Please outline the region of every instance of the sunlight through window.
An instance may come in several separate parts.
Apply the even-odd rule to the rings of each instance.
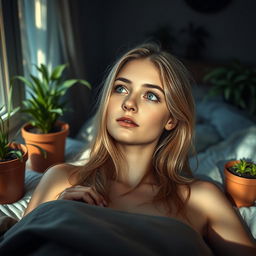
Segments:
[[[35,19],[36,27],[37,29],[46,30],[46,8],[45,4],[42,3],[45,1],[40,0],[36,0],[35,3]]]
[[[40,49],[38,49],[37,52],[37,62],[40,66],[41,63],[45,63],[46,61],[45,53]]]

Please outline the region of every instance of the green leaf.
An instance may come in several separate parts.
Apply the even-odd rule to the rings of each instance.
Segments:
[[[50,111],[51,113],[55,113],[61,116],[62,114],[63,116],[63,110],[59,108],[60,109],[51,109]]]
[[[9,154],[8,155],[14,154],[16,157],[22,161],[23,161],[23,156],[21,151],[19,150],[13,150],[9,151]]]
[[[232,83],[230,83],[223,79],[219,79],[221,80],[214,80],[215,86],[216,87],[223,87],[232,86]]]
[[[225,75],[226,71],[227,73],[226,68],[222,67],[221,67],[219,68],[214,69],[204,76],[203,81],[208,81],[213,78],[218,78],[223,75]]]
[[[92,87],[90,83],[88,81],[84,80],[78,80],[78,83],[80,83],[86,86],[90,89],[92,89]]]
[[[244,100],[242,99],[240,99],[238,106],[239,106],[244,109],[246,109],[246,105]]]
[[[227,100],[229,100],[231,92],[231,89],[230,88],[226,88],[224,91],[224,98]]]
[[[46,150],[45,150],[39,146],[35,144],[31,144],[29,143],[26,145],[30,145],[36,147],[38,150],[39,148],[39,150],[45,159],[47,158],[47,154]]]
[[[81,83],[91,89],[91,85],[86,80],[72,79],[63,81],[63,72],[67,65],[65,64],[56,66],[51,73],[46,65],[42,64],[36,67],[39,73],[40,77],[35,76],[31,74],[29,80],[21,76],[18,76],[14,79],[19,79],[28,89],[29,97],[22,102],[22,110],[26,115],[30,123],[31,123],[43,132],[46,132],[50,130],[59,116],[63,115],[64,111],[68,111],[64,104],[62,100],[62,96],[64,96],[67,90],[76,83]]]
[[[0,160],[4,160],[7,159],[10,154],[11,154],[9,148],[10,141],[9,140],[9,121],[12,115],[14,115],[18,110],[19,112],[19,107],[18,107],[14,109],[12,107],[12,96],[13,88],[11,85],[7,100],[7,117],[5,121],[0,117]]]
[[[40,79],[31,74],[30,76],[34,83],[34,93],[37,95],[41,95],[39,96],[44,97],[46,96],[45,93],[44,87],[42,81],[40,81]]]
[[[49,82],[49,73],[47,68],[46,65],[42,64],[41,63],[40,67],[36,66],[37,70],[42,74],[43,81],[44,79],[46,83],[45,84],[46,86]]]
[[[25,78],[21,76],[14,76],[16,77],[12,78],[11,84],[13,84],[14,80],[18,79],[19,80],[29,87],[33,92],[35,89],[33,83],[32,83],[28,80]]]
[[[64,70],[67,66],[67,64],[62,64],[64,65],[59,65],[56,67],[54,69],[51,75],[50,79],[52,80],[56,80],[60,78]]]
[[[0,107],[0,113],[5,107],[5,105],[4,105]],[[0,117],[1,119],[1,115]]]
[[[71,80],[66,80],[63,84],[58,87],[57,90],[61,95],[64,95],[68,89],[76,83],[79,81],[76,79],[69,79]]]

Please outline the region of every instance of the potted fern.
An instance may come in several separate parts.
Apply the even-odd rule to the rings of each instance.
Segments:
[[[212,85],[209,91],[208,96],[221,95],[225,98],[223,99],[239,108],[246,110],[250,114],[255,117],[256,113],[256,105],[255,101],[256,95],[256,69],[242,64],[238,61],[233,61],[227,65],[218,67],[211,70],[205,75],[203,80],[208,82]]]
[[[225,185],[226,191],[228,195],[231,200],[237,207],[248,206],[253,205],[256,199],[256,165],[253,161],[242,159],[234,161],[230,161],[226,163],[224,172],[225,176]]]
[[[0,204],[5,204],[12,203],[18,200],[23,196],[24,192],[24,184],[25,164],[28,157],[28,152],[26,146],[21,144],[17,144],[10,140],[9,131],[9,124],[11,116],[16,113],[19,109],[17,108],[12,111],[11,104],[11,98],[12,92],[10,91],[7,103],[7,116],[5,120],[0,115]],[[0,111],[5,107],[6,106],[1,106]]]
[[[91,85],[85,80],[76,79],[64,80],[63,77],[63,72],[67,65],[60,65],[55,67],[51,73],[43,63],[42,65],[36,67],[39,73],[39,77],[30,74],[30,79],[20,76],[14,77],[13,82],[16,80],[20,80],[24,86],[26,86],[29,97],[23,101],[21,110],[26,114],[28,121],[21,129],[21,133],[26,143],[28,150],[31,169],[38,172],[43,172],[51,165],[64,162],[65,142],[69,132],[69,124],[62,122],[59,119],[67,109],[65,108],[66,103],[62,100],[68,89],[75,84],[78,83],[85,85],[90,89]]]

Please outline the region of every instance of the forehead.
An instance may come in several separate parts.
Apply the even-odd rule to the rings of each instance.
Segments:
[[[117,75],[116,78],[123,77],[128,79],[132,81],[132,82],[136,82],[147,83],[156,84],[162,87],[163,87],[161,80],[159,69],[156,66],[150,59],[146,58],[147,59],[141,59],[131,60],[126,63],[120,70]]]

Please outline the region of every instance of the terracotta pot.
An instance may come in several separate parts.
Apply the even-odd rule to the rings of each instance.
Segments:
[[[7,204],[15,202],[22,198],[24,194],[24,183],[25,165],[28,158],[28,151],[25,145],[17,144],[11,144],[11,147],[20,149],[24,152],[23,155],[23,160],[17,159],[12,160],[3,162],[0,162],[0,204]]]
[[[225,187],[227,194],[230,199],[232,203],[238,207],[241,207],[246,206],[246,207],[254,205],[254,203],[256,199],[256,179],[251,179],[238,176],[237,176],[233,174],[229,171],[226,169],[231,167],[238,162],[240,161],[238,160],[236,161],[231,161],[226,163],[224,172],[225,176]]]
[[[66,137],[68,136],[69,130],[69,125],[66,123],[58,121],[57,124],[62,129],[58,132],[51,133],[45,134],[37,134],[28,131],[32,128],[32,125],[28,123],[23,126],[21,130],[22,137],[24,138],[26,145],[28,149],[29,159],[29,168],[37,172],[43,172],[50,166],[55,164],[64,162],[65,148]],[[46,159],[40,149],[34,146],[34,144],[38,146],[46,152]]]

